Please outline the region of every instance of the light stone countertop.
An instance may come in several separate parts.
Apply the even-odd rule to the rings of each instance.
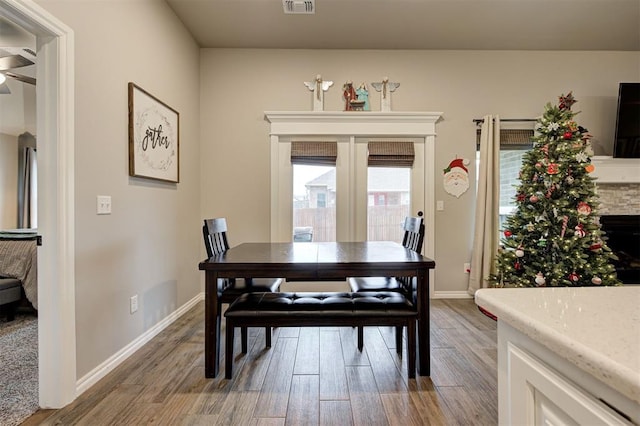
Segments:
[[[503,321],[627,397],[633,401],[640,403],[640,286],[609,287],[497,288],[478,290],[475,294],[475,303],[498,317],[498,321]]]

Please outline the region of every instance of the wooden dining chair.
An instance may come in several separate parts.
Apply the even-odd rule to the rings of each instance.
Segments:
[[[349,277],[348,282],[352,292],[372,292],[383,291],[400,292],[404,294],[412,303],[417,304],[417,290],[415,287],[416,277]],[[416,217],[406,217],[403,226],[404,231],[402,245],[405,247],[418,253],[422,251],[425,233],[425,229],[423,216],[423,212],[419,211]],[[396,350],[400,353],[402,350],[402,339],[403,327],[396,327]],[[359,342],[363,342],[363,328],[361,325],[358,329],[358,338]]]
[[[218,336],[220,336],[221,320],[221,305],[231,303],[244,293],[257,292],[278,292],[283,279],[279,278],[224,278],[218,280],[218,307],[217,324]],[[211,219],[205,219],[202,230],[208,258],[221,254],[228,250],[229,246],[227,236],[227,224],[225,218],[215,218]],[[247,328],[242,326],[241,331],[242,352],[247,353]],[[271,327],[265,327],[267,347],[271,345]]]

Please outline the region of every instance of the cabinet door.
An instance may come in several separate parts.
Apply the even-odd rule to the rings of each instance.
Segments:
[[[533,356],[509,342],[507,351],[508,363],[508,392],[510,403],[508,424],[517,425],[521,424],[531,425],[560,426],[597,424],[618,425],[627,425],[631,424],[609,407],[553,370],[549,366]]]

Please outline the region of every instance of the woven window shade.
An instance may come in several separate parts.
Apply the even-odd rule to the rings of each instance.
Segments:
[[[502,149],[511,150],[525,150],[530,149],[533,145],[531,138],[533,137],[534,133],[533,129],[500,129],[500,144]],[[480,146],[481,129],[477,129],[476,134],[476,138],[477,150]]]
[[[304,141],[292,141],[291,146],[291,163],[294,164],[319,165],[336,165],[337,155],[337,142],[333,141],[314,141],[310,142]]]
[[[413,142],[382,141],[368,142],[368,166],[373,167],[412,167],[415,155]]]

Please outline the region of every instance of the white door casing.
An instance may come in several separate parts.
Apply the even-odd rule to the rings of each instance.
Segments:
[[[38,291],[39,403],[41,408],[61,408],[75,399],[76,395],[75,285],[74,268],[74,49],[73,31],[45,10],[31,0],[0,0],[0,14],[36,36],[37,65],[36,78],[38,157],[38,231],[44,243],[38,249]]]

